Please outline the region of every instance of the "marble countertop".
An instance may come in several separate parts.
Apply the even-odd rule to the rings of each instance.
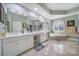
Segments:
[[[44,33],[44,31],[33,31],[35,32],[23,33],[6,33],[8,34],[4,37],[0,37],[3,38],[9,38],[22,36],[29,36],[27,35],[32,36],[39,35]]]

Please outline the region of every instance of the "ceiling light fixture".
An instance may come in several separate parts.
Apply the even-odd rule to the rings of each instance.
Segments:
[[[34,8],[34,10],[39,10],[36,8]]]

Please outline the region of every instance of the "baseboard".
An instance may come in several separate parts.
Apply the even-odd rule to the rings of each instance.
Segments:
[[[44,42],[48,41],[48,39],[44,41],[41,43],[46,43]]]
[[[29,49],[24,51],[24,52],[21,53],[15,56],[21,56],[23,54],[28,52],[34,48],[35,47],[33,47]]]
[[[19,56],[23,54],[26,53],[35,48],[36,47],[33,47],[29,49],[24,51],[24,52],[21,53],[16,56]],[[48,41],[48,39],[46,40],[41,43],[46,43],[44,42]]]

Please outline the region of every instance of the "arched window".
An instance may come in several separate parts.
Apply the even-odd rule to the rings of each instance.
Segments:
[[[65,25],[64,21],[60,20],[56,21],[54,21],[53,24],[53,31],[56,32],[65,32]]]

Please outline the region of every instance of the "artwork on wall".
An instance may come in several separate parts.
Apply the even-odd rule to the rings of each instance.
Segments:
[[[75,20],[70,20],[68,21],[67,22],[67,26],[75,26]]]

